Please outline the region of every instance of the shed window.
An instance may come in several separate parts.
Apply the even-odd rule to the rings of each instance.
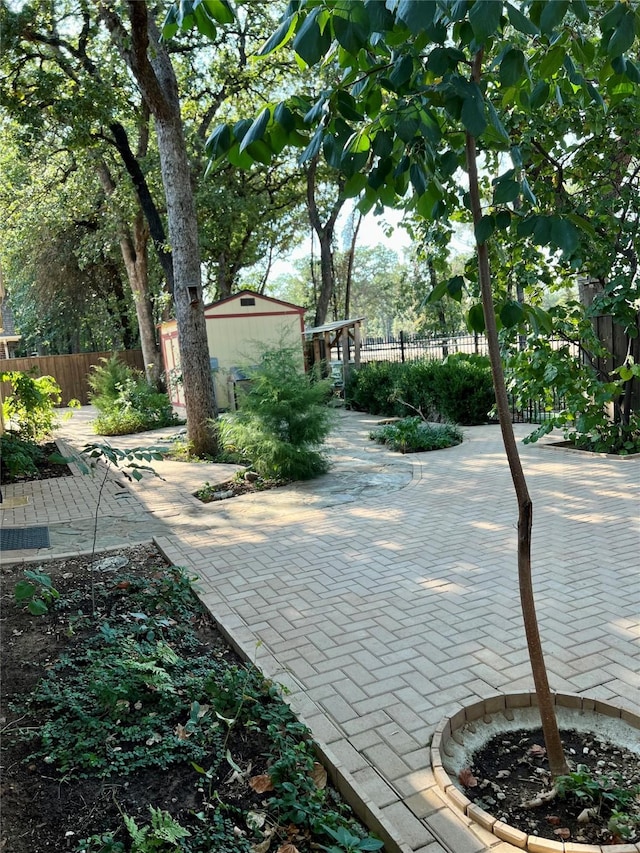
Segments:
[[[255,306],[255,298],[253,297],[246,297],[242,298],[241,296],[240,305],[243,306]]]

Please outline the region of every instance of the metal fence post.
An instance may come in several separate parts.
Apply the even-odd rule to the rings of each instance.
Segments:
[[[404,333],[401,329],[399,333],[400,340],[401,358],[401,362],[404,363],[405,361],[405,356],[404,337]]]

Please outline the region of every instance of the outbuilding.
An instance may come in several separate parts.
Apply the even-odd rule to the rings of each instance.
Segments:
[[[235,391],[237,383],[244,380],[246,369],[259,363],[261,354],[272,347],[293,347],[300,353],[300,368],[304,370],[304,356],[303,341],[305,308],[251,291],[245,290],[204,307],[211,368],[217,406],[219,410],[233,410],[235,406]],[[185,403],[181,377],[177,321],[173,320],[160,324],[160,340],[171,403],[177,407],[184,407]]]

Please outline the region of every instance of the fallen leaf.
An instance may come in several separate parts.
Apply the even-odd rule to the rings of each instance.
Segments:
[[[568,839],[571,835],[571,829],[564,827],[554,830],[554,834],[558,836],[563,839]]]
[[[461,784],[465,787],[475,787],[478,785],[478,781],[472,773],[471,769],[467,767],[462,769],[458,774],[458,778]]]
[[[528,751],[530,756],[537,758],[544,758],[546,755],[546,749],[542,745],[534,744]]]
[[[300,853],[299,849],[293,844],[287,842],[279,847],[275,853]]]
[[[250,787],[256,792],[260,794],[273,790],[273,784],[271,776],[264,774],[252,777],[249,781]]]
[[[266,853],[269,849],[271,842],[271,837],[269,836],[262,841],[257,843],[253,844],[252,848],[252,853]]]
[[[311,774],[311,778],[317,788],[321,790],[325,788],[327,784],[327,773],[324,767],[319,762],[315,762]]]
[[[598,809],[593,807],[589,808],[585,808],[583,811],[581,811],[577,818],[577,823],[587,823],[594,819],[598,817]]]
[[[547,815],[546,818],[547,822],[551,825],[557,826],[560,824],[561,820],[562,819],[558,816],[552,815]]]
[[[264,825],[266,818],[266,814],[262,812],[249,811],[246,816],[246,822],[249,828],[253,830],[257,830],[261,829]]]
[[[191,736],[192,732],[187,731],[187,729],[181,724],[177,724],[174,734],[175,733],[179,740],[186,740]]]

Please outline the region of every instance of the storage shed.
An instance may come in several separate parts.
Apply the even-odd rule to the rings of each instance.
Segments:
[[[304,368],[303,340],[305,308],[251,291],[246,290],[204,307],[213,382],[217,407],[221,410],[233,410],[235,406],[235,384],[244,378],[243,369],[258,364],[261,352],[279,345],[298,348],[300,355],[300,368]],[[178,341],[177,320],[160,323],[160,341],[171,401],[174,406],[184,407],[184,392],[182,387]]]

